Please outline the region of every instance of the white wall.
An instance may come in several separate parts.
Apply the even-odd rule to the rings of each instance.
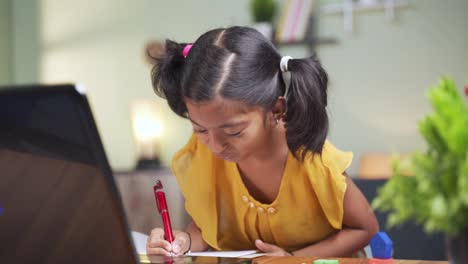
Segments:
[[[358,157],[362,152],[406,151],[423,146],[416,128],[416,123],[429,109],[424,94],[428,87],[434,84],[442,74],[450,74],[460,87],[468,80],[467,67],[466,4],[464,0],[411,0],[412,7],[398,12],[396,23],[388,23],[382,13],[367,13],[356,16],[354,34],[344,33],[341,16],[320,16],[320,34],[338,37],[339,44],[319,47],[318,52],[330,76],[331,84],[330,90],[331,138],[338,147],[356,152],[356,159],[350,173],[355,174]],[[127,169],[134,165],[135,149],[130,128],[129,107],[132,100],[139,98],[156,98],[152,91],[149,75],[149,67],[143,62],[143,48],[150,39],[172,38],[179,41],[192,41],[207,29],[236,24],[247,25],[251,22],[248,10],[248,0],[234,1],[196,1],[104,0],[98,1],[42,0],[39,7],[41,27],[40,46],[40,79],[45,82],[80,82],[88,88],[90,100],[112,165],[115,169]],[[175,151],[183,145],[191,132],[190,125],[170,112],[164,102],[160,102],[165,115],[163,142],[163,160],[167,163]],[[281,47],[283,52],[296,56],[307,56],[306,49]]]
[[[150,67],[144,63],[143,53],[146,43],[151,40],[169,38],[186,41],[194,40],[201,33],[213,27],[239,23],[245,24],[248,15],[237,15],[245,13],[247,1],[164,1],[128,1],[121,0],[81,1],[43,0],[40,8],[42,29],[41,44],[42,42],[41,80],[45,82],[78,82],[86,87],[111,165],[116,169],[127,169],[133,167],[136,157],[130,124],[129,108],[133,99],[144,98],[158,99],[153,92],[150,80]],[[159,100],[164,113],[164,133],[162,137],[163,160],[167,165],[174,152],[182,146],[192,131],[188,123],[172,114],[166,105],[165,101]]]
[[[40,33],[39,16],[38,7],[40,2],[33,0],[23,0],[21,1],[11,1],[12,15],[12,48],[11,52],[12,60],[12,78],[15,84],[22,84],[37,83],[39,79],[39,65],[40,55],[42,51],[40,46],[39,39]]]
[[[12,61],[10,53],[11,51],[11,5],[10,0],[0,0],[0,85],[5,85],[11,82],[12,76],[12,71],[11,66]]]
[[[417,123],[430,109],[426,97],[426,91],[435,84],[442,75],[452,76],[461,89],[468,80],[466,58],[468,51],[468,43],[464,42],[468,34],[466,12],[467,0],[440,1],[436,0],[412,0],[411,7],[397,12],[397,20],[393,23],[386,20],[383,13],[366,13],[355,15],[355,34],[344,33],[342,17],[334,16],[326,16],[321,19],[321,31],[336,35],[339,40],[339,45],[319,47],[318,52],[330,74],[331,84],[331,112],[333,123],[331,130],[331,138],[343,148],[353,150],[357,158],[364,152],[379,152],[410,151],[416,148],[422,149],[424,145],[418,132]],[[356,158],[351,172],[355,173],[358,163]]]

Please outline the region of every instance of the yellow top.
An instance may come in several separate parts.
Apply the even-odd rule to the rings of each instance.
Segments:
[[[277,245],[289,251],[297,250],[325,238],[334,231],[341,229],[343,216],[343,201],[346,188],[345,178],[342,174],[351,163],[352,153],[339,151],[330,143],[326,141],[323,148],[322,155],[307,155],[303,162],[296,160],[293,155],[289,152],[278,195],[272,203],[266,204],[257,201],[250,195],[243,182],[238,170],[236,163],[222,160],[214,156],[208,148],[198,141],[196,136],[192,135],[188,143],[173,157],[172,168],[185,199],[185,208],[201,231],[204,241],[217,250],[236,250],[255,249],[254,240],[259,239]]]

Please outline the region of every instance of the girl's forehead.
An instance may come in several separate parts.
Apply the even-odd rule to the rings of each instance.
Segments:
[[[196,102],[185,97],[185,103],[187,107],[189,118],[194,122],[199,125],[207,127],[218,127],[228,122],[247,120],[255,112],[259,111],[259,107],[253,107],[241,102],[233,100],[222,98],[218,96],[208,101],[200,102]]]
[[[210,112],[214,110],[225,112],[236,113],[243,113],[248,112],[249,108],[246,104],[235,100],[226,99],[219,96],[217,96],[210,100],[206,101],[198,102],[188,98],[185,98],[185,102],[189,111],[201,111],[205,112],[206,111]]]

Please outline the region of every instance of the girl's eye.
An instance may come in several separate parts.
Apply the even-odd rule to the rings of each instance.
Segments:
[[[198,134],[204,134],[208,131],[206,130],[200,130],[194,129],[194,132]]]
[[[239,137],[241,135],[241,131],[240,131],[236,133],[234,133],[230,134],[232,133],[227,133],[228,136],[233,137]]]

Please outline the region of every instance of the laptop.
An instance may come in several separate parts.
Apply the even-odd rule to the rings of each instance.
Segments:
[[[77,86],[70,84],[63,85],[38,85],[11,87],[0,87],[0,263],[123,263],[127,264],[139,263],[139,257],[135,249],[120,197],[89,105],[84,91]],[[176,262],[189,263],[250,263],[249,259],[240,259],[181,257]],[[152,257],[152,263],[173,263],[175,259],[164,257]]]

